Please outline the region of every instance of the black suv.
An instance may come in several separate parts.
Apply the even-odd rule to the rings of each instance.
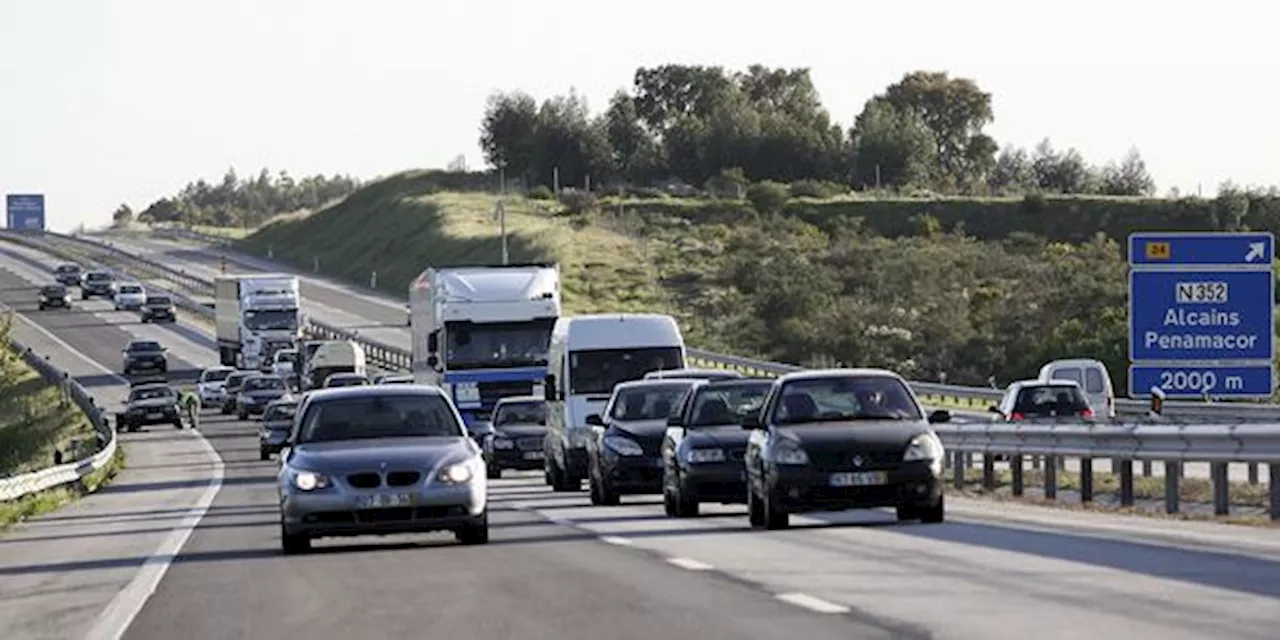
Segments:
[[[39,309],[43,311],[48,308],[53,307],[70,309],[71,305],[70,298],[67,288],[60,284],[53,284],[42,287],[40,291]]]
[[[129,343],[123,353],[123,373],[128,376],[138,372],[150,372],[162,374],[167,373],[167,350],[157,342],[148,340],[136,340]]]
[[[55,280],[59,283],[66,286],[79,286],[81,283],[82,273],[82,269],[80,265],[72,263],[65,263],[57,266],[54,271]]]
[[[179,406],[179,397],[175,390],[165,382],[151,381],[142,381],[132,384],[122,413],[117,414],[117,430],[138,431],[141,427],[158,424],[170,424],[179,429],[183,428]]]
[[[139,312],[142,322],[175,322],[176,320],[174,305],[170,297],[163,295],[148,295],[144,303]]]
[[[91,270],[84,274],[80,284],[81,290],[81,300],[87,300],[94,296],[110,298],[114,296],[114,277],[110,272],[103,270]]]

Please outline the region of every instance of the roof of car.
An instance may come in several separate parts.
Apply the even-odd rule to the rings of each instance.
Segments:
[[[1077,381],[1068,379],[1052,379],[1048,380],[1042,379],[1029,379],[1012,382],[1008,388],[1046,387],[1062,386],[1081,387]]]
[[[540,402],[546,402],[545,397],[529,395],[527,396],[509,396],[499,399],[495,406],[503,404],[525,403]]]
[[[689,378],[655,378],[653,379],[633,380],[620,383],[614,386],[614,391],[624,390],[647,387],[658,388],[678,386],[692,386],[700,380]]]
[[[788,373],[780,376],[779,380],[787,381],[830,378],[837,377],[884,377],[902,379],[900,375],[890,370],[874,368],[834,368],[830,369],[824,369],[806,370]]]
[[[440,388],[433,385],[418,385],[372,385],[317,389],[310,390],[306,393],[308,402],[351,397],[364,397],[382,395],[405,395],[444,396],[443,392]]]
[[[722,376],[738,378],[745,377],[739,372],[726,369],[700,368],[683,368],[681,369],[658,370],[650,372],[645,375],[645,379],[663,379],[672,378],[679,379],[683,376]]]

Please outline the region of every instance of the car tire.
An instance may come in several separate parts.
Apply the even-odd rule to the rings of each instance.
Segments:
[[[180,430],[184,428],[184,426],[181,420],[182,419],[177,419],[172,423],[175,428]]]
[[[282,523],[281,528],[281,545],[283,553],[287,555],[295,555],[308,552],[311,548],[311,539],[307,534],[303,533],[294,534],[289,532]]]
[[[231,408],[227,405],[224,404],[221,408],[220,410],[222,415],[229,415],[231,412]]]
[[[764,524],[763,510],[763,506],[755,491],[749,485],[747,493],[748,520],[752,528],[763,528]]]
[[[588,491],[591,503],[594,506],[600,506],[604,505],[604,499],[594,473],[589,473],[588,482]]]
[[[580,483],[576,486],[569,482],[566,471],[556,462],[552,461],[552,487],[554,492],[570,492],[580,490]]]
[[[676,498],[670,488],[664,487],[663,494],[663,506],[665,515],[669,517],[677,517],[677,512]]]
[[[270,460],[270,453],[264,448],[260,448],[260,461],[266,461]]]
[[[239,411],[237,415],[239,420],[242,421],[246,421],[248,418],[247,412],[243,411]]]
[[[489,528],[486,511],[480,518],[478,522],[464,526],[455,531],[455,536],[458,542],[464,545],[480,545],[489,543]]]
[[[675,497],[675,516],[682,518],[698,518],[700,505],[692,491],[682,482],[678,482]]]
[[[502,476],[502,468],[497,466],[491,465],[486,465],[486,471],[487,479],[500,479]]]
[[[768,530],[780,530],[789,528],[790,524],[789,519],[789,513],[776,507],[774,503],[774,496],[772,492],[766,492],[762,507],[762,516],[764,528]]]
[[[596,474],[596,477],[599,481],[599,490],[600,504],[604,506],[616,506],[620,504],[620,496],[609,484],[605,479]]]
[[[945,518],[945,498],[940,496],[937,502],[933,505],[927,507],[923,507],[916,510],[916,515],[922,523],[929,524],[935,524],[944,522]]]

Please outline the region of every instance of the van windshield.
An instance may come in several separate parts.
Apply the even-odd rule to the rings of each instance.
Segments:
[[[599,394],[608,395],[618,383],[642,379],[646,373],[659,370],[684,368],[683,351],[680,347],[651,347],[645,348],[575,351],[570,353],[569,360],[570,377],[569,395]]]

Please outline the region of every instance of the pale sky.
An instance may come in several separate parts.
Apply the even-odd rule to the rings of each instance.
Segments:
[[[1059,149],[1074,145],[1093,163],[1119,157],[1138,146],[1163,193],[1171,186],[1212,194],[1223,179],[1245,184],[1280,184],[1280,38],[1280,2],[1273,0],[1080,0],[1050,3],[1021,0],[927,0],[869,3],[850,0],[582,2],[379,0],[0,0],[0,191],[46,193],[49,226],[58,230],[105,223],[121,201],[139,208],[199,177],[217,179],[232,165],[244,175],[264,166],[296,175],[339,172],[367,178],[411,168],[442,167],[460,152],[479,167],[478,128],[485,99],[495,89],[525,89],[540,99],[576,86],[598,111],[616,89],[629,86],[636,66],[672,63],[809,67],[826,106],[847,127],[868,98],[913,69],[931,69],[974,79],[994,96],[996,140],[1030,147],[1047,135]]]

